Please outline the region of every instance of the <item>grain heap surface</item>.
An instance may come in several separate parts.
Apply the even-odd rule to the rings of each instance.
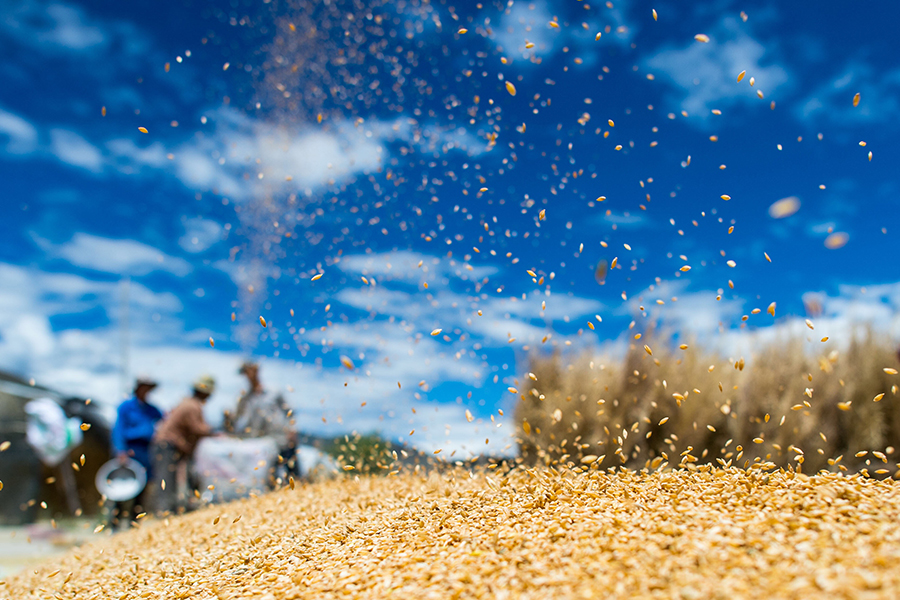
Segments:
[[[350,478],[279,491],[266,496],[208,508],[181,518],[148,522],[138,529],[87,545],[61,560],[11,578],[0,587],[0,599],[59,598],[71,599],[130,598],[174,599],[261,598],[625,598],[893,598],[900,597],[900,497],[897,483],[856,477],[703,468],[649,473],[590,471],[581,474],[548,470],[515,470],[505,476],[489,471],[471,474],[462,470],[442,475]]]

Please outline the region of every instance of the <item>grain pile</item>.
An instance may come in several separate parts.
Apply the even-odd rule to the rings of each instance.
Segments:
[[[0,588],[0,599],[57,598],[84,600],[106,598],[196,599],[239,598],[522,598],[641,597],[716,598],[900,597],[900,497],[897,483],[836,474],[808,475],[778,471],[703,468],[655,472],[519,470],[508,473],[455,471],[444,475],[346,478],[205,509],[182,518],[146,523],[143,527],[82,548],[60,561],[14,576]]]

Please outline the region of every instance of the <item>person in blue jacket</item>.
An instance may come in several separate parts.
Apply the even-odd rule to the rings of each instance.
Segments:
[[[141,464],[147,470],[147,481],[151,480],[152,461],[150,455],[150,445],[157,424],[163,417],[162,411],[148,402],[148,395],[158,384],[148,377],[138,377],[135,386],[133,396],[120,404],[117,411],[117,417],[112,433],[113,450],[121,463],[130,458]],[[111,514],[111,523],[114,528],[120,521],[127,523],[127,517],[144,512],[146,487],[135,499],[127,502],[116,502]]]

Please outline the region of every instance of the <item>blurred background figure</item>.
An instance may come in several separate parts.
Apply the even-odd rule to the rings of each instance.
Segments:
[[[609,265],[605,259],[601,259],[598,263],[595,270],[595,278],[596,282],[600,285],[605,285],[606,276],[608,275]]]
[[[185,511],[187,504],[181,500],[188,495],[179,493],[180,482],[185,482],[187,490],[194,489],[191,462],[198,442],[203,438],[212,435],[212,430],[205,420],[203,412],[204,405],[215,389],[215,381],[209,374],[198,378],[193,385],[193,395],[185,399],[167,415],[160,425],[154,438],[153,451],[153,460],[154,464],[152,489],[155,498],[154,509],[157,515],[172,514]]]
[[[156,381],[148,377],[137,377],[133,396],[120,404],[117,411],[117,416],[112,435],[113,450],[120,461],[124,464],[127,458],[132,458],[144,467],[147,472],[148,480],[152,475],[152,463],[150,455],[150,446],[156,426],[163,416],[162,411],[148,402],[148,395],[157,385]],[[146,489],[131,501],[116,503],[111,512],[110,525],[115,528],[121,523],[128,523],[127,519],[145,510],[146,506]]]
[[[72,450],[81,444],[83,437],[81,427],[82,421],[76,417],[68,417],[58,402],[49,398],[38,398],[27,403],[24,410],[28,417],[26,439],[44,464],[56,471],[64,487],[65,495],[70,515],[80,513],[80,505],[75,480],[70,467],[66,462]]]
[[[802,295],[802,299],[806,315],[811,318],[815,318],[821,316],[824,312],[824,302],[825,298],[822,293],[809,292]]]
[[[248,379],[248,390],[240,397],[233,417],[226,412],[226,424],[232,433],[243,438],[273,437],[278,447],[279,463],[284,465],[288,475],[298,475],[296,453],[297,435],[293,420],[290,416],[290,411],[281,393],[265,391],[259,376],[259,364],[252,361],[245,361],[238,371]]]

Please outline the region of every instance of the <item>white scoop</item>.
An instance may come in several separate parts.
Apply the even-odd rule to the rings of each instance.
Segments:
[[[117,502],[131,500],[141,493],[146,484],[146,470],[141,464],[132,459],[128,459],[123,463],[116,458],[103,464],[98,471],[95,478],[95,484],[99,492],[108,499]]]

